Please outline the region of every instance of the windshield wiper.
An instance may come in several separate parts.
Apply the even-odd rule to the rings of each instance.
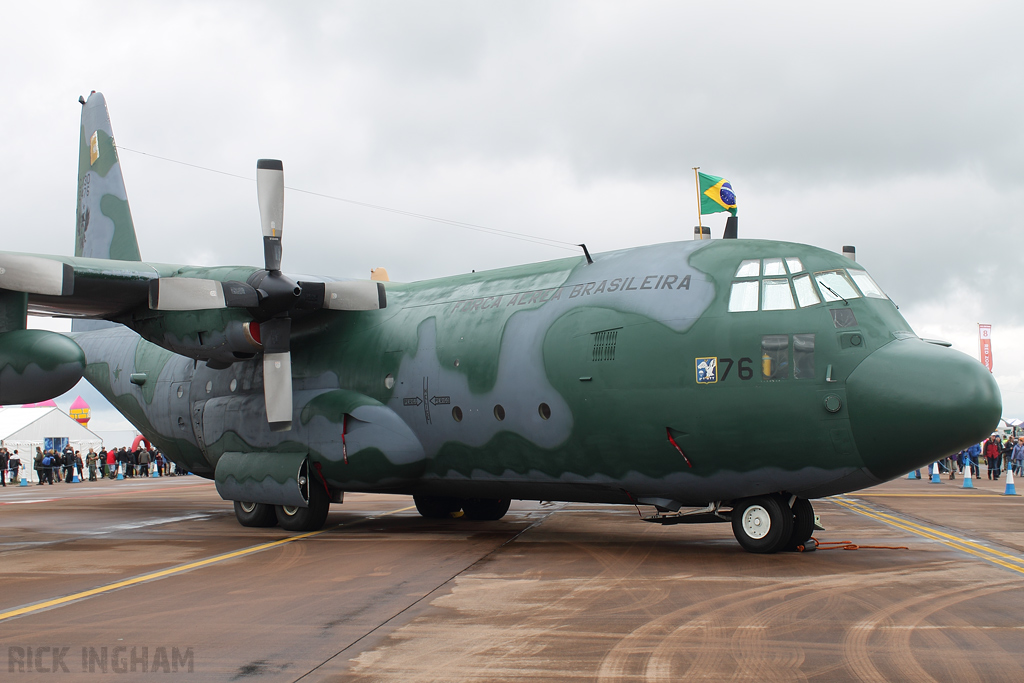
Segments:
[[[819,284],[830,292],[835,296],[843,300],[845,305],[849,305],[847,300],[826,284],[819,280],[818,283]]]

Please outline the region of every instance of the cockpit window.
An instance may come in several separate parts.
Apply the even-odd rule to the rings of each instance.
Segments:
[[[841,299],[850,300],[848,299],[860,298],[860,295],[849,278],[843,270],[834,270],[815,273],[815,279],[819,286],[822,298],[827,302],[837,301]]]
[[[795,379],[815,379],[814,349],[815,341],[815,334],[811,333],[807,334],[793,334],[793,366]]]
[[[775,276],[786,275],[781,258],[768,258],[764,260],[764,270],[763,274],[766,276]]]
[[[820,299],[811,281],[810,276],[805,274],[793,278],[793,283],[800,307],[806,307],[820,303]]]
[[[789,335],[764,335],[762,339],[762,376],[764,380],[783,380],[789,377]]]
[[[757,311],[758,309],[759,281],[756,280],[752,281],[738,281],[732,283],[728,308],[728,312]]]
[[[742,261],[736,273],[736,277],[758,277],[760,274],[760,259],[750,259]]]
[[[834,322],[834,326],[838,329],[857,326],[857,321],[854,312],[848,308],[841,308],[837,309],[829,309]]]
[[[793,297],[787,278],[771,279],[766,278],[763,282],[763,293],[762,310],[789,310],[795,308]],[[779,265],[781,269],[781,261]]]
[[[887,297],[873,280],[866,272],[867,271],[851,269],[849,273],[863,294],[867,297],[874,298],[887,299]]]
[[[787,257],[785,260],[790,273],[795,274],[803,271],[804,269],[803,265],[799,258],[793,257]]]

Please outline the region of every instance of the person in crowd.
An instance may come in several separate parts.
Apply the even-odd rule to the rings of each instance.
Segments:
[[[969,466],[973,477],[976,478],[980,478],[979,459],[982,452],[981,446],[979,443],[975,443],[968,448],[965,457],[967,462],[964,466]]]
[[[10,457],[6,447],[0,448],[0,485],[6,488],[6,480]]]
[[[166,475],[166,464],[165,460],[162,455],[158,450],[154,450],[154,461],[156,465],[158,472],[161,477]]]
[[[75,453],[75,467],[78,474],[79,481],[81,482],[85,480],[84,471],[84,462],[80,451],[76,450]]]
[[[9,472],[10,470],[12,484],[16,482],[20,483],[18,480],[19,471],[22,465],[17,448],[9,458],[8,462]]]
[[[137,453],[137,457],[139,465],[140,476],[149,478],[150,474],[149,470],[151,458],[150,452],[146,449],[141,448]]]
[[[999,462],[1001,459],[1001,443],[997,434],[993,433],[984,444],[984,452],[987,468],[987,478],[991,480],[998,480],[999,472]]]
[[[106,459],[108,475],[110,479],[116,479],[116,474],[117,462],[116,457],[117,453],[115,449],[112,449],[107,452]]]
[[[33,459],[33,467],[37,475],[37,485],[43,485],[45,478],[43,472],[43,466],[44,455],[41,448],[37,446],[35,455]]]
[[[73,449],[69,447],[65,448],[60,457],[63,468],[64,480],[65,483],[71,483],[73,477],[75,462]]]
[[[99,458],[95,452],[94,448],[90,448],[85,460],[89,475],[89,481],[93,482],[97,481],[97,465]]]
[[[1008,436],[1002,444],[1001,453],[1001,471],[1009,471],[1012,455],[1012,451],[1016,441],[1015,437]]]
[[[1011,455],[1011,465],[1015,475],[1022,475],[1022,466],[1024,466],[1024,436],[1021,436],[1013,447]]]

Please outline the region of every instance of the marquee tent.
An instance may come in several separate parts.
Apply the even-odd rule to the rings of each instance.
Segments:
[[[32,407],[28,408],[0,408],[0,445],[5,446],[11,452],[18,450],[24,468],[19,476],[26,476],[31,481],[36,481],[37,477],[32,465],[36,447],[45,449],[49,447],[62,448],[68,443],[76,450],[87,453],[89,448],[95,448],[99,452],[102,448],[103,443],[100,437],[77,422],[68,415],[53,407]]]

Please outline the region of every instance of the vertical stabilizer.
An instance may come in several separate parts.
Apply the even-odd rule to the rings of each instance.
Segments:
[[[114,144],[109,117],[103,94],[93,91],[87,101],[80,97],[82,107],[75,256],[80,256],[131,261],[141,261],[140,253],[116,149]]]

